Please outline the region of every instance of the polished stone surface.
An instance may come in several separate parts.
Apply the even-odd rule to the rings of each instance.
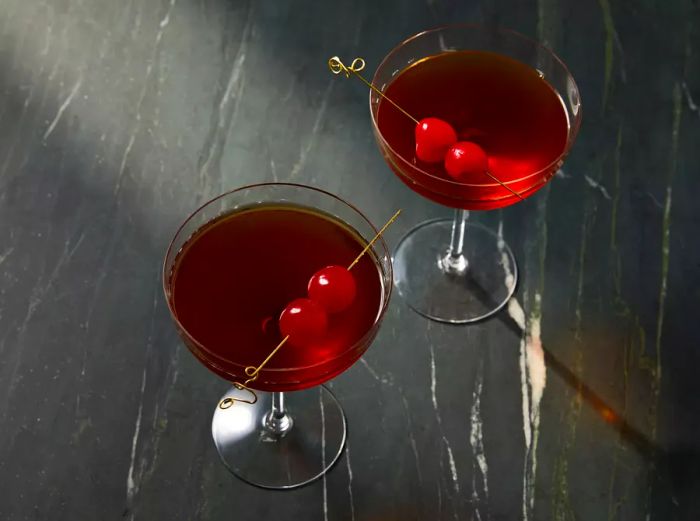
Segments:
[[[360,520],[700,520],[700,242],[698,238],[700,181],[700,10],[697,0],[650,1],[508,0],[349,1],[193,0],[0,0],[0,520]],[[559,176],[544,190],[518,206],[473,217],[504,232],[519,261],[521,278],[516,297],[496,318],[468,327],[449,327],[422,320],[395,297],[378,338],[363,360],[331,383],[350,421],[348,451],[326,478],[295,492],[266,492],[237,481],[219,461],[209,432],[212,409],[228,385],[200,366],[178,340],[162,296],[160,269],[165,248],[180,221],[203,200],[228,188],[259,181],[301,181],[339,193],[380,223],[398,206],[405,214],[387,236],[393,245],[408,228],[428,218],[450,214],[409,191],[388,171],[373,142],[364,86],[329,75],[325,62],[330,55],[363,56],[371,70],[402,37],[451,20],[508,26],[548,43],[569,65],[582,90],[584,121],[578,142]]]

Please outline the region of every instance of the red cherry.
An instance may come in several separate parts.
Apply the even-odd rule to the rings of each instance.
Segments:
[[[354,277],[348,269],[342,266],[332,265],[324,268],[316,272],[309,281],[308,286],[308,295],[311,300],[321,305],[330,313],[336,313],[347,309],[352,303],[356,294],[356,285]]]
[[[430,117],[419,121],[415,128],[416,152],[416,156],[422,161],[428,163],[433,163],[442,161],[449,147],[457,142],[457,136],[455,131],[451,125],[445,121],[438,118]]]
[[[471,177],[479,175],[487,171],[488,163],[487,156],[483,149],[478,145],[471,142],[462,141],[456,143],[450,147],[445,156],[444,161],[446,171],[451,177],[459,181],[466,181]]]
[[[327,328],[327,315],[323,307],[309,299],[303,298],[293,300],[282,312],[279,321],[279,325],[280,331],[283,337],[289,336],[289,342],[294,345],[299,346],[305,346],[318,341],[324,336]]]

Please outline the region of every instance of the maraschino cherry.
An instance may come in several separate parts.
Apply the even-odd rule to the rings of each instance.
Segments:
[[[445,168],[448,174],[457,181],[466,181],[487,171],[488,165],[487,155],[481,147],[473,142],[461,141],[451,146],[444,157]]]
[[[415,128],[416,156],[422,161],[428,163],[434,163],[442,161],[446,153],[451,146],[457,142],[457,135],[453,127],[448,123],[441,119],[433,117],[429,117],[423,119],[418,122]]]
[[[488,171],[488,159],[483,149],[474,143],[466,141],[457,142],[458,138],[454,128],[447,122],[438,118],[431,117],[425,118],[419,121],[387,96],[359,73],[365,66],[364,59],[355,59],[349,67],[345,66],[338,57],[334,56],[328,62],[329,68],[333,74],[344,74],[347,78],[352,73],[383,98],[416,124],[415,131],[415,154],[419,160],[428,163],[435,163],[443,161],[448,174],[459,181],[466,181],[473,177],[484,174],[517,197],[522,201],[523,197]],[[460,137],[464,139],[471,137],[477,137],[482,133],[477,129],[469,128],[462,130]]]
[[[336,313],[347,309],[352,303],[356,294],[356,283],[352,274],[347,268],[337,265],[330,265],[316,272],[309,281],[307,290],[309,298],[323,307],[330,313]]]
[[[306,346],[314,343],[321,339],[325,334],[328,323],[327,313],[321,305],[307,298],[298,298],[289,303],[282,312],[279,319],[279,328],[283,337],[289,336],[289,342],[296,346]]]

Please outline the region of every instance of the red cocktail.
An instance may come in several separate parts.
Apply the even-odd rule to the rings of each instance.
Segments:
[[[219,196],[198,209],[179,229],[166,255],[163,277],[165,296],[179,332],[189,349],[208,369],[236,384],[222,398],[213,418],[212,431],[217,450],[226,466],[244,481],[267,488],[294,488],[323,475],[341,454],[347,432],[342,409],[330,391],[320,384],[349,368],[366,350],[375,336],[389,300],[392,284],[391,254],[380,237],[348,272],[347,268],[361,253],[378,231],[358,210],[332,194],[306,186],[276,183],[248,186]],[[278,319],[290,302],[303,297],[325,300],[329,275],[322,281],[315,275],[314,292],[307,287],[311,277],[330,264],[345,273],[356,288],[339,309],[336,301],[323,301],[328,310],[322,335],[309,344],[295,344],[291,338],[263,363],[283,339]],[[292,391],[289,407],[282,391]],[[253,378],[248,370],[258,368]]]
[[[419,33],[394,48],[376,70],[371,84],[380,92],[370,91],[370,108],[376,141],[389,166],[405,184],[422,196],[455,209],[454,218],[421,223],[403,238],[394,255],[394,270],[397,289],[414,310],[434,320],[453,323],[468,323],[488,317],[503,307],[514,292],[517,281],[517,267],[511,251],[500,234],[467,221],[468,211],[500,208],[521,201],[546,185],[560,167],[578,132],[581,115],[579,94],[575,81],[562,61],[547,48],[530,39],[510,31],[467,25],[452,25]],[[461,150],[460,154],[477,166],[457,174],[448,167],[452,149],[432,162],[426,162],[428,154],[417,154],[418,138],[417,123],[424,118],[435,118],[453,128],[447,134]],[[465,155],[468,148],[477,152],[471,159]]]
[[[488,159],[488,171],[500,181],[524,197],[541,188],[554,173],[567,145],[569,123],[567,111],[558,93],[534,68],[510,57],[489,51],[452,51],[421,59],[404,69],[386,88],[384,94],[416,118],[437,117],[450,123],[456,131],[459,140],[477,143],[485,152]],[[385,151],[393,169],[402,180],[422,195],[445,205],[469,209],[493,209],[516,203],[519,198],[484,174],[477,173],[465,182],[455,182],[446,172],[443,162],[423,163],[415,155],[414,123],[390,103],[380,100],[376,118],[379,133],[387,145]]]
[[[301,206],[270,203],[235,210],[214,219],[197,230],[185,244],[176,257],[168,283],[171,307],[181,327],[195,342],[192,351],[208,368],[227,379],[246,381],[245,367],[258,365],[282,339],[277,318],[288,303],[306,294],[308,281],[315,272],[328,265],[349,265],[367,245],[363,238],[349,226],[329,214]],[[290,346],[279,351],[249,386],[266,391],[290,391],[320,384],[348,368],[359,358],[372,340],[366,333],[372,330],[383,305],[382,273],[377,261],[370,255],[364,255],[353,269],[357,290],[356,296],[349,308],[331,315],[327,333],[320,341],[309,347]]]

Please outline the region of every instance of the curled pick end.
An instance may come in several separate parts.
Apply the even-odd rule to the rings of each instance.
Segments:
[[[248,399],[242,398],[238,398],[227,397],[220,401],[218,407],[221,409],[228,409],[236,403],[250,404],[251,405],[256,403],[258,399],[257,394],[253,390],[249,388],[244,384],[237,382],[232,382],[235,388],[240,391],[246,391],[249,395]]]
[[[328,66],[330,70],[333,74],[345,74],[349,79],[350,73],[357,73],[361,71],[365,68],[365,63],[364,59],[360,58],[355,58],[351,64],[349,68],[342,62],[338,56],[334,56],[328,60]]]

